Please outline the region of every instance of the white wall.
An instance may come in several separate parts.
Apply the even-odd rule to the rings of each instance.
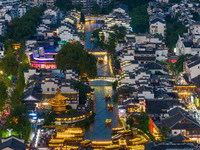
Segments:
[[[41,84],[42,92],[43,93],[56,93],[57,91],[57,86],[59,85],[55,84],[57,83],[51,82],[47,81],[49,82],[45,82]]]
[[[160,22],[157,22],[153,24],[150,24],[150,33],[153,34],[161,34],[164,38],[165,34],[166,24],[164,24]]]

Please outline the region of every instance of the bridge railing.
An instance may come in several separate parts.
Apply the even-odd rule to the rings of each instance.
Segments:
[[[87,52],[106,52],[106,50],[104,49],[86,49]]]

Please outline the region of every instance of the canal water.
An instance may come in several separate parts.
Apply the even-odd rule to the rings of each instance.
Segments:
[[[94,39],[96,40],[92,43],[91,44],[92,33],[95,29],[96,28],[101,28],[103,24],[101,23],[94,23],[86,22],[85,25],[85,37],[86,35],[85,42],[85,47],[88,49],[94,49],[96,45],[97,41],[97,39]]]
[[[117,104],[116,103],[115,105],[112,100],[108,102],[105,101],[105,95],[108,94],[113,95],[115,91],[114,91],[112,87],[112,83],[109,82],[104,80],[96,80],[91,82],[92,89],[93,87],[94,89],[95,103],[96,105],[94,110],[96,114],[95,119],[95,121],[87,127],[86,128],[85,135],[84,139],[97,140],[111,140],[112,132],[112,128],[117,127],[119,127],[118,108]],[[85,44],[86,48],[94,48],[94,43],[93,45],[90,41],[91,35],[94,29],[102,27],[102,24],[97,23],[87,23],[85,27],[86,35],[86,40]],[[103,63],[98,63],[97,66],[97,70],[98,76],[110,76],[110,71],[108,63],[104,61]],[[107,109],[107,103],[114,104],[114,105],[114,111],[109,112]],[[107,119],[112,119],[112,123],[111,127],[105,127],[105,120]],[[98,57],[103,57],[101,56],[95,56]]]

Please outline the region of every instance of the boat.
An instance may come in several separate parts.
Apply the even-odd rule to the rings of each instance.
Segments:
[[[112,128],[112,133],[113,135],[118,133],[118,131],[121,131],[125,129],[123,128]]]
[[[112,140],[115,141],[121,139],[123,136],[121,134],[117,134],[117,135],[112,136]]]
[[[128,135],[132,135],[132,131],[130,130],[121,130],[123,131],[118,131],[118,133],[123,135],[126,136]]]
[[[113,104],[109,104],[106,106],[108,106],[107,110],[108,108],[108,111],[113,111]]]
[[[94,43],[94,38],[93,37],[90,39],[92,43],[93,41]]]
[[[118,150],[119,149],[119,145],[110,145],[112,146],[107,146],[106,145],[105,150],[116,150],[114,149]]]
[[[111,100],[111,98],[110,94],[106,94],[105,97],[106,102],[107,101]]]
[[[105,126],[111,126],[112,122],[112,119],[106,119],[105,124]]]
[[[105,146],[110,146],[114,143],[111,141],[92,141],[92,145],[91,145],[93,149],[96,148],[102,148],[100,149],[107,147]]]
[[[91,146],[91,140],[86,140],[88,139],[85,140],[80,143],[80,147],[84,148],[87,147]]]
[[[103,63],[103,58],[102,57],[98,57],[98,61],[99,63]]]

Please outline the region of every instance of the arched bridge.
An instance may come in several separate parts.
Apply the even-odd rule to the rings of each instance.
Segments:
[[[103,80],[111,82],[113,82],[117,80],[117,78],[113,77],[99,76],[98,76],[94,79],[90,79],[90,81],[94,81]]]
[[[101,55],[107,55],[107,51],[102,49],[86,49],[86,50],[89,54],[98,55],[98,56]]]
[[[104,21],[106,18],[106,17],[102,15],[103,16],[99,15],[97,16],[91,15],[87,15],[89,16],[85,16],[85,20],[87,21],[94,20],[100,20]]]

